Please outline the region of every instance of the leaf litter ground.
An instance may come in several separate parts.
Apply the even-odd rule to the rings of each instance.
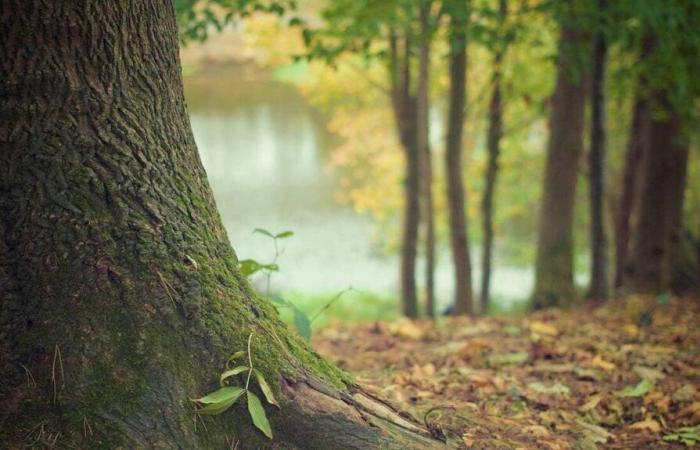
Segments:
[[[633,297],[600,307],[589,306],[567,311],[551,310],[520,317],[442,318],[436,321],[404,321],[358,325],[332,325],[318,332],[314,338],[314,345],[322,354],[355,375],[358,383],[423,419],[431,430],[443,434],[462,448],[485,449],[653,449],[700,447],[700,306],[696,300],[660,300]]]

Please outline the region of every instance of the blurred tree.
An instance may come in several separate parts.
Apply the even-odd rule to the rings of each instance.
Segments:
[[[325,22],[325,27],[315,29],[308,28],[303,31],[309,58],[322,60],[333,65],[341,55],[347,53],[361,55],[369,60],[378,59],[385,65],[389,84],[388,95],[390,99],[401,145],[404,151],[406,164],[405,179],[405,193],[400,280],[403,313],[409,317],[418,317],[418,308],[416,281],[416,261],[421,213],[421,196],[424,201],[424,217],[426,221],[426,246],[428,261],[426,270],[428,301],[430,306],[433,302],[434,236],[432,196],[432,171],[430,166],[428,117],[430,106],[428,94],[429,84],[429,62],[430,42],[436,20],[431,13],[432,1],[422,0],[418,3],[407,0],[369,1],[334,0],[321,12]],[[414,74],[417,65],[418,77]]]
[[[425,270],[426,312],[429,317],[435,316],[434,280],[435,266],[435,238],[432,158],[430,144],[430,100],[429,96],[430,84],[430,50],[432,37],[435,29],[434,19],[431,13],[432,0],[422,0],[419,4],[419,48],[418,75],[416,101],[416,138],[418,149],[420,153],[423,172],[422,179],[423,216],[425,228],[425,247],[426,265]]]
[[[446,165],[448,207],[450,223],[450,234],[455,276],[455,296],[453,314],[473,314],[471,262],[467,237],[468,233],[465,212],[465,194],[462,177],[462,146],[466,101],[467,43],[467,33],[469,17],[469,2],[460,0],[444,0],[444,7],[449,20],[448,38],[449,44],[449,98],[445,161]]]
[[[42,0],[19,0],[0,2],[0,210],[0,380],[0,440],[4,447],[81,448],[230,448],[233,435],[242,448],[442,448],[425,427],[365,395],[342,374],[286,329],[272,305],[256,296],[239,270],[237,258],[229,243],[195,147],[185,107],[179,61],[175,13],[171,1],[53,2]],[[275,438],[272,443],[254,428],[247,414],[230,414],[197,428],[189,399],[211,388],[232,352],[247,348],[249,359],[272,383],[282,411],[269,411]]]
[[[498,0],[497,23],[488,44],[493,53],[493,72],[491,82],[492,93],[489,105],[489,120],[487,142],[488,159],[484,190],[481,209],[483,224],[482,276],[480,297],[481,313],[484,314],[488,313],[490,304],[490,285],[492,266],[492,256],[494,236],[493,223],[493,207],[495,190],[499,167],[499,158],[501,141],[503,134],[503,80],[503,59],[508,46],[513,37],[511,32],[505,28],[508,11],[507,0]]]
[[[538,237],[538,245],[535,269],[535,288],[533,296],[533,307],[540,308],[568,304],[574,299],[575,293],[573,275],[573,226],[574,204],[579,161],[583,148],[583,138],[585,95],[585,74],[580,56],[585,49],[584,27],[576,20],[581,13],[580,1],[568,0],[555,8],[561,27],[557,67],[557,79],[551,107],[549,126],[550,131],[544,180]]]
[[[607,241],[605,228],[604,209],[606,158],[606,136],[607,132],[606,115],[606,71],[607,43],[605,23],[606,19],[607,0],[597,0],[597,8],[595,13],[592,67],[591,103],[589,169],[590,221],[591,267],[588,297],[601,300],[608,298]]]
[[[648,130],[642,135],[649,141],[643,147],[644,155],[639,169],[641,182],[636,185],[639,204],[632,242],[632,251],[626,265],[623,285],[634,292],[657,293],[667,291],[671,286],[673,275],[687,259],[683,257],[684,223],[684,206],[689,156],[690,136],[697,122],[697,101],[700,96],[700,81],[697,76],[700,66],[698,59],[688,56],[700,54],[700,6],[697,2],[675,0],[667,2],[625,2],[627,16],[633,19],[626,31],[631,45],[642,45],[642,59],[638,65],[639,75],[643,81],[642,92],[649,109]]]

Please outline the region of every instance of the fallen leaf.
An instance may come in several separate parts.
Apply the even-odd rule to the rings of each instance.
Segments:
[[[690,384],[686,384],[678,389],[673,393],[672,398],[675,402],[684,402],[693,399],[696,393],[696,389],[694,385]]]
[[[579,408],[579,411],[584,412],[591,411],[589,410],[595,409],[600,402],[602,398],[601,394],[598,394],[591,396],[587,402]]]
[[[552,336],[556,336],[560,333],[558,329],[552,325],[540,321],[537,321],[530,323],[529,328],[531,332],[542,335]]]
[[[617,393],[620,397],[642,397],[653,388],[654,384],[650,380],[644,379],[637,384],[633,386],[628,386],[622,390]]]
[[[592,365],[596,367],[600,368],[606,371],[614,371],[616,367],[615,364],[604,360],[600,355],[596,355],[592,361],[591,362]]]
[[[661,430],[661,425],[656,421],[650,418],[644,420],[630,425],[630,428],[635,429],[643,430],[644,429],[648,430],[654,433],[659,433]]]
[[[538,393],[554,395],[569,395],[570,391],[569,387],[559,382],[557,382],[551,385],[546,385],[540,382],[532,382],[527,385],[528,388]]]

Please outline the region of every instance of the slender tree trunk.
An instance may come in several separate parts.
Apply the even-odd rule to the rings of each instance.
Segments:
[[[608,279],[607,244],[605,228],[604,209],[606,150],[605,80],[607,49],[607,43],[603,31],[597,31],[593,47],[593,59],[591,97],[591,136],[589,158],[589,175],[591,251],[591,274],[588,297],[595,299],[608,299]],[[607,7],[607,0],[598,0],[598,14],[603,15]]]
[[[561,32],[557,70],[557,78],[550,116],[550,130],[540,216],[533,305],[536,309],[548,307],[565,305],[571,302],[575,295],[573,276],[573,216],[578,164],[583,148],[583,137],[585,94],[583,75],[573,70],[572,50],[581,46],[584,41],[580,32],[564,27]]]
[[[462,177],[462,144],[464,113],[466,98],[467,39],[466,32],[466,2],[460,8],[454,10],[450,22],[450,54],[449,69],[450,85],[446,151],[445,158],[447,178],[447,191],[450,225],[450,234],[455,274],[455,299],[454,314],[473,314],[472,297],[471,266],[467,235],[467,225],[465,211],[465,195]]]
[[[649,116],[648,102],[638,93],[634,103],[633,114],[626,154],[622,186],[622,192],[616,225],[615,279],[614,285],[617,290],[623,286],[624,274],[627,263],[632,225],[631,221],[637,200],[636,195],[640,181],[640,171],[643,156],[648,152],[644,149],[648,144]]]
[[[436,446],[425,427],[398,414],[349,383],[345,375],[315,354],[307,345],[288,332],[272,305],[256,296],[239,271],[196,150],[184,104],[174,9],[171,1],[57,2],[46,0],[8,0],[0,3],[0,211],[0,440],[6,448],[120,448],[190,449],[251,448],[423,448]],[[190,399],[217,388],[218,376],[231,352],[244,349],[252,332],[250,357],[272,385],[282,410],[267,408],[275,439],[269,441],[252,426],[244,405],[195,427]]]
[[[423,1],[420,6],[421,40],[419,54],[419,71],[417,85],[416,118],[417,122],[416,126],[417,144],[421,155],[422,179],[423,216],[425,227],[425,246],[426,264],[425,271],[426,311],[428,316],[433,317],[435,313],[434,286],[435,258],[435,242],[433,192],[432,159],[429,138],[429,114],[430,108],[429,91],[430,77],[429,79],[431,34],[430,25],[430,1]]]
[[[401,284],[402,310],[407,317],[414,318],[418,316],[416,281],[415,271],[420,220],[420,200],[421,186],[420,179],[421,163],[420,151],[417,140],[416,117],[416,98],[410,93],[411,81],[411,72],[410,57],[411,39],[409,34],[403,38],[403,49],[399,49],[399,39],[393,31],[390,38],[391,58],[389,70],[392,87],[392,104],[400,141],[403,148],[406,160],[404,221],[403,226],[400,279]]]
[[[667,114],[650,118],[649,145],[644,165],[644,183],[641,190],[639,217],[633,240],[633,254],[627,270],[628,278],[625,282],[635,293],[660,293],[669,289],[673,267],[679,254],[682,237],[683,205],[689,148],[688,140],[683,132],[681,118],[669,109],[669,103],[662,93],[657,93],[655,99],[657,104],[666,110]]]
[[[492,82],[492,94],[489,109],[489,124],[487,141],[488,157],[487,171],[485,177],[485,187],[482,202],[483,232],[482,270],[481,293],[480,301],[482,314],[487,314],[490,306],[490,283],[492,267],[492,253],[494,237],[493,222],[493,210],[494,196],[499,167],[498,163],[500,151],[500,142],[503,134],[502,87],[502,62],[506,46],[499,47],[494,56]],[[505,20],[507,13],[507,0],[499,0],[499,7],[501,25]]]

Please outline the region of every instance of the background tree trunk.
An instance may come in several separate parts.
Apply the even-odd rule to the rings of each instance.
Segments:
[[[608,280],[607,241],[605,228],[604,209],[606,153],[606,109],[605,80],[607,49],[607,43],[603,31],[599,30],[596,34],[593,47],[592,70],[591,103],[591,129],[589,161],[590,227],[591,251],[591,275],[589,289],[587,296],[594,299],[608,299]],[[602,16],[607,8],[607,0],[598,0],[597,13]],[[597,24],[602,28],[602,24],[600,19]]]
[[[193,140],[183,98],[174,10],[171,1],[55,2],[44,0],[10,0],[0,3],[0,265],[0,440],[6,447],[221,449],[238,442],[239,448],[424,448],[437,446],[423,426],[398,414],[350,384],[346,377],[286,330],[271,304],[258,298],[238,271],[237,260],[222,225]],[[273,385],[282,404],[281,412],[267,408],[276,441],[269,442],[253,426],[243,406],[207,421],[207,428],[195,427],[190,399],[217,388],[219,375],[230,353],[243,349],[251,332],[253,362]]]
[[[563,27],[561,32],[557,70],[557,78],[550,116],[550,132],[541,207],[535,274],[535,288],[533,298],[533,307],[538,308],[569,304],[575,296],[573,277],[573,224],[574,202],[578,171],[578,164],[583,148],[583,137],[585,93],[583,77],[572,60],[573,49],[578,48],[585,42],[581,33],[568,27]]]
[[[649,145],[644,164],[644,182],[641,190],[639,218],[633,239],[633,254],[626,272],[628,276],[625,282],[635,293],[659,293],[669,290],[673,266],[679,255],[683,228],[683,205],[689,148],[689,144],[683,132],[681,117],[672,111],[663,93],[656,93],[655,101],[665,112],[663,116],[656,115],[651,117],[649,131]]]
[[[490,286],[492,259],[492,253],[494,237],[493,224],[493,208],[495,188],[499,169],[498,163],[500,151],[500,142],[503,134],[502,87],[502,62],[505,50],[505,44],[498,44],[493,63],[492,88],[493,89],[489,109],[489,124],[487,140],[488,159],[487,170],[485,177],[485,187],[482,202],[483,231],[482,276],[480,297],[481,313],[488,314],[490,305]],[[500,24],[504,23],[507,13],[507,0],[499,0]]]
[[[635,100],[626,155],[622,185],[622,193],[616,225],[615,279],[614,285],[617,290],[622,287],[629,252],[633,213],[637,201],[636,194],[640,181],[640,172],[643,156],[648,152],[644,149],[648,144],[649,115],[648,104],[639,91]]]
[[[455,302],[453,310],[455,314],[473,314],[472,298],[471,266],[467,236],[467,225],[465,213],[465,195],[462,178],[462,142],[464,115],[466,99],[466,47],[467,39],[466,30],[467,16],[465,3],[454,2],[450,24],[450,51],[449,72],[450,82],[446,153],[447,192],[450,224],[450,234],[455,274]]]
[[[402,39],[403,48],[399,49],[399,40],[395,33],[390,36],[391,57],[389,70],[392,87],[392,105],[399,136],[406,160],[404,221],[403,226],[400,278],[403,314],[411,318],[416,318],[418,313],[415,270],[420,219],[420,202],[421,184],[420,180],[421,158],[417,140],[416,98],[411,93],[411,66],[410,62],[411,44],[411,38],[409,34]]]
[[[423,1],[420,6],[420,16],[421,38],[419,53],[419,70],[417,88],[416,116],[417,144],[421,155],[422,175],[423,216],[425,227],[425,247],[426,263],[425,270],[426,312],[429,317],[433,317],[435,313],[434,284],[435,260],[435,241],[433,193],[432,158],[429,139],[430,133],[429,121],[430,105],[429,95],[430,79],[429,75],[430,65],[430,50],[432,34],[430,20],[431,1]]]

